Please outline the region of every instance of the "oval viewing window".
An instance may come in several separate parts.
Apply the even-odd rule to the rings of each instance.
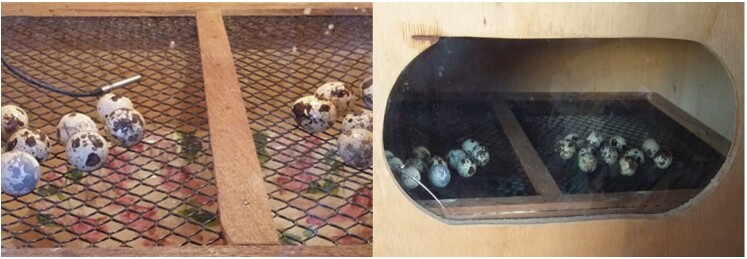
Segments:
[[[666,212],[685,204],[710,184],[724,164],[736,127],[736,101],[730,79],[721,62],[700,44],[688,41],[663,39],[536,39],[530,40],[459,38],[441,38],[438,42],[415,58],[399,76],[388,99],[384,123],[384,145],[390,170],[401,188],[411,200],[437,217],[454,223],[481,220],[545,222],[570,219],[653,214]]]

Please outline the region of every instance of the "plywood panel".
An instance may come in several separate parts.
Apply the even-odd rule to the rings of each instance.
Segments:
[[[661,37],[698,41],[714,52],[725,65],[735,85],[732,98],[739,105],[735,114],[738,126],[726,167],[716,176],[716,180],[684,208],[661,219],[615,219],[562,223],[522,225],[482,225],[460,226],[448,225],[423,213],[398,187],[385,161],[382,140],[375,138],[374,160],[376,197],[373,204],[376,209],[374,234],[379,237],[374,248],[374,255],[639,255],[742,255],[744,247],[744,220],[743,113],[743,21],[743,4],[641,4],[621,3],[599,4],[541,3],[439,4],[375,4],[374,8],[374,61],[375,93],[378,97],[374,109],[375,119],[374,136],[382,136],[386,97],[400,72],[416,55],[429,46],[432,42],[412,39],[412,35],[464,36],[510,38],[614,37]]]

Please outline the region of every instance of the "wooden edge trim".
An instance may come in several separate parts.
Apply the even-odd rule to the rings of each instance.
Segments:
[[[104,257],[115,256],[119,257],[124,256],[177,256],[181,257],[204,256],[223,256],[227,257],[240,256],[282,257],[299,256],[328,257],[336,256],[353,257],[368,257],[372,256],[372,245],[328,246],[294,246],[272,245],[259,245],[257,246],[214,246],[202,247],[198,246],[182,247],[154,247],[145,249],[127,248],[14,248],[16,249],[3,248],[2,251],[3,256],[19,257],[38,256],[53,256],[57,257],[68,256],[93,256]]]
[[[264,176],[256,153],[251,129],[246,113],[239,82],[221,12],[217,11],[199,11],[196,16],[205,90],[210,136],[218,191],[219,213],[225,237],[230,244],[246,245],[269,244],[277,244],[279,235],[275,229],[264,183]]]
[[[1,16],[92,16],[96,17],[105,16],[194,16],[197,11],[208,10],[215,10],[220,11],[225,15],[277,16],[294,16],[303,15],[326,16],[334,15],[357,16],[372,16],[372,3],[239,3],[110,3],[29,3],[15,2],[11,3],[3,2],[1,10]]]
[[[492,103],[493,110],[501,125],[524,169],[531,183],[538,194],[554,197],[561,195],[561,191],[545,165],[534,148],[505,101],[496,96]]]
[[[720,153],[725,156],[727,156],[732,144],[729,140],[719,134],[706,125],[669,101],[657,93],[654,93],[648,97],[648,101],[657,108],[679,123],[684,127],[700,138],[705,142],[710,145]]]

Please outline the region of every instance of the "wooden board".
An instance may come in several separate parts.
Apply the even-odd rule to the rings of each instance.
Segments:
[[[304,246],[258,245],[257,245],[255,246],[223,246],[201,247],[196,246],[186,247],[161,247],[149,249],[115,248],[41,248],[1,249],[4,256],[18,257],[41,256],[60,256],[65,257],[72,256],[121,257],[134,256],[182,257],[205,256],[211,256],[232,257],[236,256],[287,257],[301,256],[316,257],[363,257],[372,255],[372,247],[368,245],[354,245],[342,247]]]
[[[207,106],[216,179],[219,192],[218,197],[221,220],[226,239],[231,244],[245,245],[250,244],[274,244],[278,242],[278,234],[274,227],[266,189],[264,185],[264,175],[261,170],[243,100],[222,16],[220,11],[199,11],[197,15],[197,23],[201,54]]]
[[[734,147],[728,155],[725,166],[710,185],[693,199],[670,213],[639,219],[625,218],[542,224],[490,225],[451,225],[428,215],[397,188],[395,179],[387,169],[381,140],[376,139],[374,146],[374,188],[378,190],[374,204],[377,212],[374,219],[378,227],[373,230],[378,238],[373,250],[376,256],[399,255],[460,255],[523,256],[645,255],[661,256],[684,255],[742,255],[744,251],[744,151],[743,146],[744,24],[743,3],[717,4],[689,3],[646,4],[642,3],[494,3],[472,4],[397,4],[374,3],[374,70],[376,99],[374,107],[374,136],[381,136],[387,99],[398,76],[408,63],[430,45],[430,41],[413,40],[412,35],[434,35],[509,38],[540,38],[651,37],[684,39],[697,41],[713,51],[725,66],[734,85],[732,93],[736,105],[736,134],[733,140]],[[610,91],[604,84],[589,91]]]

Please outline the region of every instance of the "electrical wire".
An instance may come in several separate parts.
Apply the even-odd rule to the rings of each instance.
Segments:
[[[83,93],[68,91],[54,86],[46,83],[30,76],[10,64],[6,59],[4,55],[0,55],[1,60],[3,65],[16,77],[22,81],[27,83],[47,90],[66,95],[74,97],[93,97],[98,96],[104,93],[103,88],[98,88],[93,91],[87,93]]]

